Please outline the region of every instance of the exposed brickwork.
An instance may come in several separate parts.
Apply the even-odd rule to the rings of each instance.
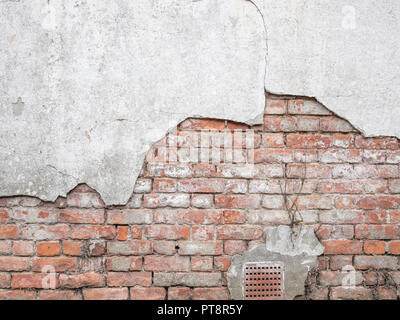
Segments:
[[[54,204],[27,197],[0,198],[0,299],[229,299],[226,276],[232,257],[265,242],[265,227],[290,223],[284,204],[281,185],[285,181],[287,201],[293,201],[298,193],[297,205],[302,217],[302,223],[314,226],[317,235],[326,248],[325,255],[319,258],[319,269],[309,275],[306,299],[398,299],[400,279],[400,146],[397,138],[364,138],[346,121],[337,117],[315,101],[297,98],[268,96],[263,125],[254,127],[254,151],[240,148],[247,142],[235,130],[246,130],[247,126],[223,120],[189,119],[180,124],[178,131],[170,134],[150,150],[130,201],[124,206],[106,207],[96,192],[85,185],[79,185],[65,198],[59,198]],[[199,129],[227,132],[233,142],[230,155],[225,156],[224,141],[209,135],[211,160],[229,159],[234,161],[202,163],[190,159],[190,148],[200,148]],[[342,267],[352,265],[356,271],[356,289],[351,290],[341,287]],[[55,273],[53,289],[44,286],[50,265]],[[254,160],[254,166],[250,169],[242,164],[246,156]],[[171,148],[171,141],[178,146],[177,150]],[[166,157],[176,162],[165,163]],[[299,188],[304,177],[304,187]]]

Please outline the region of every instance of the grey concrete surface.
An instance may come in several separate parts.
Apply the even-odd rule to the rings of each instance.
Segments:
[[[120,0],[116,1],[96,0],[8,0],[0,1],[0,196],[21,195],[37,196],[45,200],[55,200],[58,195],[64,195],[78,183],[86,183],[99,192],[106,204],[125,204],[131,194],[145,155],[153,143],[164,137],[167,131],[188,117],[210,117],[252,123],[260,122],[264,107],[265,37],[262,18],[253,4],[243,0]]]

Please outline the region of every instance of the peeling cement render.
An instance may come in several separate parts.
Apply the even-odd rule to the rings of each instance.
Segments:
[[[285,0],[281,1],[265,0],[151,0],[88,1],[36,0],[0,1],[0,122],[0,196],[28,195],[51,201],[64,194],[80,183],[86,183],[99,192],[107,205],[127,203],[148,149],[181,121],[189,117],[219,118],[252,124],[259,123],[264,107],[264,89],[272,93],[314,97],[335,113],[348,120],[367,136],[400,136],[398,123],[400,87],[398,37],[400,30],[400,5],[398,1],[346,0]]]

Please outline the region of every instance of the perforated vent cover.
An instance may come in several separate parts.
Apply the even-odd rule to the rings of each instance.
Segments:
[[[258,262],[256,263],[248,263],[244,264],[243,275],[243,291],[245,300],[278,300],[283,299],[284,270],[284,266],[282,262]]]

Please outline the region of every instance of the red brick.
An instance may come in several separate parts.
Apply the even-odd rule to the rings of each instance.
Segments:
[[[348,134],[344,134],[338,133],[337,134],[333,134],[332,139],[333,139],[332,142],[333,146],[338,147],[347,148],[354,147],[353,138],[353,136]]]
[[[354,208],[355,206],[356,198],[353,196],[337,196],[335,199],[335,208],[340,209],[345,209]]]
[[[21,256],[32,256],[34,253],[34,242],[30,241],[17,241],[13,243],[13,247],[14,255]]]
[[[179,127],[180,130],[223,130],[225,127],[225,122],[224,120],[204,119],[187,119],[180,124]]]
[[[151,179],[139,179],[141,178],[137,179],[134,188],[134,193],[143,193],[150,192],[152,183]]]
[[[129,241],[123,241],[125,242],[118,241],[108,242],[107,245],[108,254],[111,255],[146,255],[152,253],[152,242],[145,240],[133,240]]]
[[[216,172],[216,170],[215,165],[211,164],[207,164],[199,163],[200,164],[196,164],[193,166],[194,176],[197,177],[211,177],[215,176]]]
[[[108,211],[107,224],[120,224],[122,225],[127,224],[150,224],[152,221],[152,214],[151,210],[143,209],[129,209],[127,210],[112,210]]]
[[[154,288],[130,288],[130,299],[133,300],[164,300],[166,296],[166,289],[164,288],[158,288],[152,287]]]
[[[11,284],[11,275],[8,273],[0,273],[0,288],[2,289],[6,288],[10,288]]]
[[[71,236],[70,234],[71,239],[82,239],[80,240],[87,239],[114,239],[115,237],[115,229],[113,226],[95,225],[80,225],[76,226],[74,225],[71,229]]]
[[[0,240],[0,255],[4,255],[11,254],[12,252],[12,242],[9,240]]]
[[[249,150],[249,159],[254,161],[254,163],[288,163],[293,162],[293,154],[292,150],[286,149],[276,149],[266,148],[263,148],[259,149]]]
[[[356,224],[363,223],[364,219],[362,210],[330,210],[328,211],[320,212],[320,222],[328,224]]]
[[[153,248],[154,252],[163,255],[172,255],[176,253],[176,248],[175,250],[176,242],[174,241],[153,241]]]
[[[325,256],[321,256],[319,257],[318,258],[318,270],[327,270],[329,267],[329,257]]]
[[[0,256],[0,271],[25,271],[30,269],[30,258],[10,257],[6,257]]]
[[[373,296],[372,289],[361,287],[356,287],[353,289],[348,289],[340,287],[333,287],[331,293],[330,298],[336,300],[373,300]]]
[[[64,239],[68,238],[70,229],[68,225],[62,224],[64,225],[29,225],[22,229],[22,238],[27,239],[34,239],[39,241],[42,240],[55,240]]]
[[[297,100],[289,100],[288,105],[288,113],[293,114],[318,115],[331,115],[332,113],[327,109],[316,101],[314,100],[305,100],[299,99]]]
[[[300,196],[297,198],[296,205],[300,211],[301,208],[302,209],[332,209],[333,207],[333,197],[329,196],[321,195],[314,195],[310,196]]]
[[[349,225],[320,225],[318,228],[317,236],[318,234],[319,239],[352,239],[354,235],[353,226]]]
[[[180,239],[188,239],[190,235],[190,227],[186,226],[161,225],[153,225],[151,226],[147,226],[145,230],[145,233],[148,238],[155,239],[177,240]]]
[[[387,181],[385,180],[373,180],[369,179],[371,180],[366,180],[362,181],[364,184],[365,193],[377,194],[378,193],[385,193],[387,188]]]
[[[128,235],[129,227],[127,226],[118,226],[117,229],[117,240],[124,241],[126,241],[128,239]]]
[[[229,268],[231,264],[231,257],[221,256],[218,256],[214,257],[214,265],[217,270],[224,272],[228,271]]]
[[[364,253],[367,254],[373,254],[371,255],[380,254],[385,254],[386,250],[386,243],[382,241],[365,241],[364,244]]]
[[[219,193],[224,191],[225,184],[224,180],[220,179],[216,179],[206,178],[208,179],[200,178],[195,179],[183,179],[178,181],[178,189],[180,192],[193,193]]]
[[[6,224],[9,220],[10,214],[11,216],[11,211],[9,209],[5,208],[0,208],[0,224]]]
[[[240,209],[259,208],[260,206],[261,197],[258,195],[216,195],[215,198],[215,204],[217,208],[238,209]]]
[[[380,178],[398,178],[400,173],[399,168],[397,165],[378,165],[377,168],[377,173]]]
[[[355,145],[357,148],[366,149],[398,149],[399,147],[399,140],[396,138],[387,137],[385,138],[365,138],[361,136],[357,136],[355,140]]]
[[[339,180],[332,180],[328,181],[322,181],[319,185],[317,190],[321,193],[333,193],[354,194],[362,194],[363,192],[363,183],[359,181]]]
[[[224,242],[224,250],[225,254],[232,256],[237,254],[241,254],[245,251],[247,250],[247,245],[245,241],[239,240],[229,240]]]
[[[192,239],[195,240],[210,240],[214,238],[215,231],[215,227],[213,226],[207,225],[203,225],[201,226],[193,226],[192,229]]]
[[[293,150],[294,157],[294,161],[297,162],[305,163],[309,163],[318,161],[318,150],[304,149],[297,149]]]
[[[213,204],[213,195],[201,194],[194,194],[193,193],[191,202],[193,207],[200,208],[211,208]]]
[[[146,194],[144,197],[144,206],[147,208],[158,208],[170,206],[171,207],[175,207],[186,208],[190,206],[190,196],[187,194],[164,194],[161,193],[157,194]]]
[[[400,255],[400,241],[393,241],[389,242],[389,254],[398,255]]]
[[[224,223],[227,224],[241,224],[245,222],[246,220],[246,215],[244,211],[238,210],[224,210],[223,213]]]
[[[362,162],[361,151],[358,149],[344,149],[332,148],[327,150],[323,149],[319,150],[319,158],[321,162],[326,163],[358,163]]]
[[[135,271],[142,270],[142,257],[138,257],[134,256],[132,257],[111,257],[107,258],[106,262],[106,266],[107,270],[112,271]]]
[[[46,258],[48,257],[44,258],[34,258],[32,261],[32,271],[41,272],[48,266],[50,266],[54,268],[56,272],[59,272],[74,271],[78,270],[78,262],[77,258],[67,257],[52,257]]]
[[[186,257],[172,256],[164,257],[166,256],[146,256],[144,259],[144,270],[149,271],[190,271],[190,258]]]
[[[229,300],[230,296],[227,288],[194,288],[193,291],[193,300]]]
[[[35,291],[27,290],[6,290],[4,291],[0,291],[0,300],[35,300],[36,295]]]
[[[59,277],[60,287],[67,288],[71,288],[73,289],[85,287],[100,287],[104,286],[105,282],[104,279],[104,275],[96,273],[87,273],[83,274],[75,274],[71,275],[61,274]]]
[[[80,297],[79,297],[77,292],[70,290],[40,290],[38,294],[38,300],[80,300]]]
[[[262,235],[262,231],[259,226],[229,225],[225,225],[217,227],[217,239],[226,240],[254,240],[260,238]]]
[[[168,290],[168,300],[190,300],[191,296],[191,289],[186,287],[169,287]]]
[[[400,224],[400,211],[398,210],[392,210],[390,211],[389,212],[389,223],[392,224]]]
[[[62,246],[63,244],[63,251],[64,255],[75,256],[80,256],[82,252],[83,242],[77,241],[63,241]]]
[[[335,255],[330,258],[330,269],[334,271],[337,270],[341,270],[346,266],[352,265],[352,258],[354,258],[350,255]]]
[[[354,132],[355,130],[349,122],[345,120],[335,117],[325,117],[320,119],[320,129],[321,131],[334,132]]]
[[[265,116],[264,119],[264,131],[267,132],[289,132],[296,131],[296,118],[292,117],[284,116],[278,117],[280,116]]]
[[[12,218],[15,220],[27,223],[53,223],[57,221],[58,215],[58,210],[54,208],[13,208],[12,213]]]
[[[308,299],[313,300],[328,300],[329,288],[325,287],[318,287],[314,286],[311,291],[307,296]]]
[[[176,192],[177,188],[177,184],[176,180],[172,179],[164,178],[157,178],[155,179],[154,180],[153,187],[153,191],[156,192]]]
[[[297,116],[296,125],[297,123],[297,131],[309,131],[307,132],[319,131],[320,123],[320,119],[319,117],[311,116]]]
[[[397,300],[398,296],[396,288],[392,287],[378,287],[377,290],[377,299],[382,300]]]
[[[60,221],[66,223],[89,224],[99,224],[104,223],[104,210],[102,209],[97,210],[91,209],[65,209],[60,211]]]
[[[11,284],[14,289],[38,288],[39,289],[45,288],[47,284],[46,279],[47,279],[54,276],[54,284],[56,289],[58,286],[58,280],[55,274],[51,274],[45,273],[44,274],[40,273],[19,273],[13,275],[12,278]]]
[[[222,241],[179,241],[178,244],[179,249],[178,252],[181,255],[221,255],[223,252],[223,245]]]
[[[378,284],[380,278],[377,272],[369,271],[371,272],[368,272],[364,273],[364,278],[366,286],[367,285],[374,285]]]
[[[91,192],[75,192],[77,193],[72,193],[68,195],[67,200],[67,205],[71,207],[88,208],[101,208],[105,205],[104,204],[100,197],[97,193]]]
[[[60,255],[60,246],[58,242],[41,242],[37,244],[37,255],[40,256],[56,256]]]
[[[328,148],[332,146],[332,137],[328,135],[312,134],[288,134],[286,138],[286,143],[287,147],[292,148],[308,148],[312,149],[319,148],[317,149],[324,148]]]
[[[400,179],[395,179],[393,180],[389,180],[389,191],[392,193],[396,194],[400,194]]]
[[[395,209],[399,207],[400,203],[400,197],[398,196],[382,195],[377,197],[378,205],[380,208],[385,209]]]
[[[270,97],[267,96],[266,99],[266,103],[265,114],[286,114],[287,100],[270,98]]]
[[[213,267],[213,258],[211,257],[192,257],[191,260],[191,270],[194,271],[212,271]]]
[[[326,240],[322,241],[322,243],[325,247],[325,254],[361,254],[362,252],[362,243],[361,241],[351,240]]]
[[[128,299],[128,288],[94,288],[90,289],[84,289],[82,290],[83,296],[85,300],[124,300]]]
[[[151,286],[152,282],[152,272],[107,272],[107,285],[111,287],[130,286],[137,286],[135,285],[144,286]]]
[[[131,229],[131,235],[130,233],[131,239],[142,239],[142,227],[140,226],[131,226],[130,231]]]
[[[284,147],[284,135],[281,133],[263,133],[262,136],[262,146],[266,148],[277,148]]]
[[[18,239],[19,235],[19,227],[15,225],[0,225],[0,239]]]
[[[222,224],[222,216],[223,212],[220,210],[207,209],[201,210],[188,209],[186,210],[180,210],[178,214],[178,219],[179,223],[186,224],[197,224],[195,225],[204,224]]]
[[[392,256],[383,255],[373,256],[363,256],[359,255],[354,257],[354,264],[355,268],[360,270],[377,269],[386,269],[397,270],[399,266],[398,257]]]
[[[389,239],[398,239],[400,236],[400,227],[396,225],[357,225],[355,230],[355,234],[357,239],[376,239],[380,240]]]

